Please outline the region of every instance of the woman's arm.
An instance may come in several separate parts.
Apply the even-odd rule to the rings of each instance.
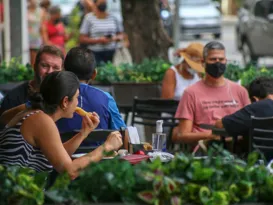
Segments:
[[[93,0],[84,0],[84,5],[85,5],[87,10],[90,12],[90,11],[94,11],[94,7],[95,9]]]
[[[13,119],[15,115],[16,115],[20,112],[26,109],[26,105],[24,104],[18,106],[5,111],[1,116],[0,119],[0,123],[4,125],[8,124],[9,123],[11,119]]]
[[[92,131],[97,127],[100,121],[99,120],[99,116],[97,115],[98,114],[94,112],[92,113],[88,113],[91,114],[90,121],[91,119],[90,125],[88,125],[88,116],[84,116],[82,122],[82,127],[81,131],[72,138],[63,144],[63,145],[67,152],[70,156],[75,152],[82,142],[89,134]],[[92,130],[90,130],[90,127],[92,127]]]
[[[93,151],[77,159],[73,160],[73,164],[72,169],[70,169],[69,175],[72,180],[76,178],[79,174],[79,172],[93,162],[97,162],[101,160],[104,155],[102,154],[105,152],[116,150],[122,146],[122,138],[120,132],[116,131],[114,132],[112,132],[108,137],[105,143],[97,148]]]
[[[127,34],[125,33],[123,33],[123,43],[124,47],[129,48],[130,44],[129,38]]]
[[[103,37],[95,38],[91,38],[87,36],[89,35],[81,34],[80,33],[80,37],[79,39],[80,43],[85,44],[107,44],[111,42],[112,40],[109,38]]]
[[[43,24],[47,19],[47,13],[45,9],[41,8],[40,19],[41,17],[41,25],[43,25]]]
[[[161,98],[166,99],[173,99],[174,97],[175,88],[176,84],[175,73],[173,70],[169,69],[168,69],[165,74],[162,84],[162,91]]]
[[[74,35],[74,33],[75,32],[71,31],[69,33],[65,31],[64,36],[64,41],[66,42],[70,40]],[[64,29],[65,30],[65,25],[61,22],[62,25]]]
[[[92,152],[91,152],[84,156],[79,158],[72,161],[72,160],[62,143],[58,130],[53,120],[47,115],[43,113],[39,113],[28,118],[24,123],[21,129],[23,136],[33,136],[34,146],[39,147],[45,156],[56,170],[61,173],[62,172],[67,172],[72,180],[76,178],[79,174],[79,171],[86,167],[92,162],[96,162],[100,160],[103,156],[103,151],[110,151],[119,148],[122,144],[121,138],[120,134],[116,133],[112,133],[105,142],[105,146],[101,146]],[[91,131],[93,128],[92,122],[89,118],[85,118],[86,122],[85,123]],[[84,135],[87,133],[81,133]]]
[[[45,23],[43,23],[41,28],[41,32],[43,44],[48,45],[53,45],[49,40],[47,31],[47,27],[46,27]]]

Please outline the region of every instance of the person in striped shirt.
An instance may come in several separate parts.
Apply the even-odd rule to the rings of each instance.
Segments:
[[[118,21],[116,17],[106,12],[107,6],[106,0],[94,0],[94,12],[86,14],[82,23],[80,30],[80,40],[79,38],[81,44],[85,44],[89,49],[93,51],[97,63],[99,64],[103,63],[112,62],[114,54],[119,42],[123,39],[123,28],[122,23]]]

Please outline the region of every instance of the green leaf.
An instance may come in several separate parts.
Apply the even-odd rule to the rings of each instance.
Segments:
[[[242,198],[249,198],[253,193],[252,183],[244,180],[240,181],[239,182],[237,185],[239,190],[240,190],[240,194]]]
[[[152,191],[143,191],[137,194],[140,199],[149,204],[154,204],[154,203],[156,199]]]
[[[172,196],[170,201],[171,205],[182,205],[182,201],[181,197],[177,196]]]
[[[177,186],[175,182],[170,178],[168,177],[164,177],[163,181],[164,179],[164,185],[166,188],[167,193],[171,194],[172,193],[176,190]]]
[[[259,158],[259,153],[257,152],[253,152],[248,155],[247,164],[249,167],[254,166],[257,162]]]
[[[231,184],[229,188],[229,192],[231,199],[231,201],[235,202],[239,202],[240,200],[240,198],[236,197],[239,195],[239,191],[241,190],[239,190],[237,185],[235,184]]]
[[[211,196],[211,192],[209,188],[205,186],[202,186],[199,191],[199,197],[202,203],[205,204],[209,201],[209,197]]]

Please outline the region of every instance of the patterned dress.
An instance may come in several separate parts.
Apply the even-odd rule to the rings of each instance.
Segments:
[[[22,124],[25,119],[31,115],[38,113],[40,111],[35,111],[27,115],[20,121],[14,126],[10,127],[6,127],[5,129],[0,132],[0,164],[5,165],[15,165],[30,168],[38,172],[52,171],[52,167],[39,148],[34,147],[25,140],[21,133],[20,129]]]
[[[41,26],[41,18],[40,14],[41,10],[39,9],[37,9],[33,12],[28,11],[28,23],[29,41],[29,45],[30,49],[39,49],[42,43],[40,30]]]

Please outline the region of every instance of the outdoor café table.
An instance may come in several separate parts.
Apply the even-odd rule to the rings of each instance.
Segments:
[[[226,131],[225,128],[219,128],[215,127],[215,125],[204,124],[200,124],[199,127],[203,129],[210,130],[212,130],[212,134],[219,136],[220,136],[222,142],[225,149],[227,148],[226,143],[226,138],[230,136]],[[238,138],[237,136],[232,136],[231,135],[233,142],[232,150],[234,154],[236,151],[236,147]]]

